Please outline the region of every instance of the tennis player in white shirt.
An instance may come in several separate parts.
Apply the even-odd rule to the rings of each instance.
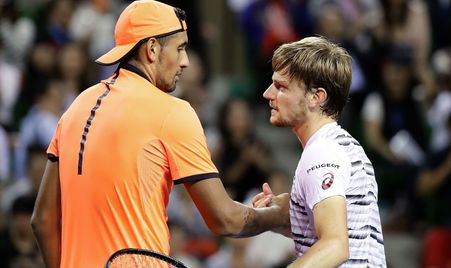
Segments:
[[[359,142],[336,123],[348,98],[351,81],[351,58],[346,50],[321,37],[308,37],[298,41],[282,45],[275,52],[272,59],[273,74],[272,83],[262,96],[268,100],[271,111],[270,122],[275,126],[292,128],[304,148],[295,173],[291,194],[290,209],[291,230],[274,230],[294,238],[298,258],[289,267],[386,267],[382,230],[377,202],[378,190],[374,169]],[[263,192],[253,197],[253,205],[258,208],[269,204],[274,197],[268,184],[264,184]]]

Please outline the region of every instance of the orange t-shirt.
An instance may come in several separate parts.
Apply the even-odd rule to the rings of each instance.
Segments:
[[[62,117],[47,152],[50,159],[58,159],[61,190],[62,222],[62,246],[61,267],[67,268],[76,267],[103,267],[108,257],[116,250],[129,247],[150,249],[169,255],[169,234],[167,223],[166,207],[173,184],[218,177],[218,172],[211,158],[200,122],[195,112],[188,103],[163,92],[155,87],[130,66],[120,69],[119,77],[98,84],[82,92]]]

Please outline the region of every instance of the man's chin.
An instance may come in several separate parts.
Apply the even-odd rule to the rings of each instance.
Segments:
[[[165,90],[162,90],[167,93],[171,93],[175,91],[176,87],[175,85],[171,87],[166,87]]]
[[[273,126],[280,127],[280,122],[278,120],[271,117],[270,120],[270,122]]]
[[[172,91],[176,90],[177,86],[175,85],[177,85],[177,81],[175,81],[172,85],[169,90],[171,90],[168,92],[174,92]]]
[[[271,117],[270,119],[270,123],[274,126],[279,127],[290,127],[290,125],[285,122],[283,122],[274,118]]]

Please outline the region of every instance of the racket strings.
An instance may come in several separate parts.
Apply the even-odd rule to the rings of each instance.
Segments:
[[[173,266],[167,262],[150,256],[128,254],[130,255],[120,255],[113,259],[109,267],[112,268],[168,268]]]

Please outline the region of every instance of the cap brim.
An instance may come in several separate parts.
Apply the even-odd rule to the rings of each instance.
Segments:
[[[133,49],[136,44],[137,43],[131,43],[133,44],[129,44],[117,46],[113,48],[109,51],[97,59],[95,62],[101,65],[113,65],[117,63]]]

